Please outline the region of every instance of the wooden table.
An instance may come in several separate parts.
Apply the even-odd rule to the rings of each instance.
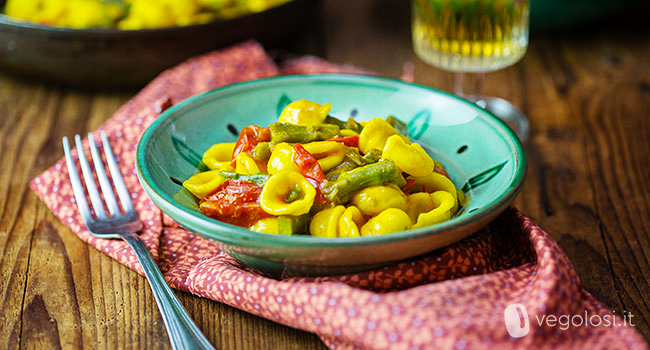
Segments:
[[[620,23],[607,22],[607,27],[574,30],[570,35],[533,33],[528,54],[518,65],[486,76],[486,92],[513,101],[529,116],[534,133],[526,145],[529,159],[528,179],[516,205],[545,229],[565,250],[582,280],[584,287],[617,313],[631,312],[639,331],[650,338],[650,183],[650,42],[648,26],[627,27],[636,22],[625,17]],[[0,75],[0,348],[169,348],[165,329],[146,280],[81,241],[62,224],[28,188],[28,182],[62,155],[60,137],[94,130],[134,93],[82,92],[30,83]],[[447,90],[451,89],[451,75],[424,65],[413,54],[410,42],[409,8],[406,2],[385,0],[326,1],[314,35],[306,35],[294,46],[297,53],[315,53],[335,62],[347,62],[398,78],[406,61],[415,63],[416,82]],[[177,292],[192,318],[218,348],[285,349],[313,349],[325,347],[315,335],[288,328],[209,300]]]

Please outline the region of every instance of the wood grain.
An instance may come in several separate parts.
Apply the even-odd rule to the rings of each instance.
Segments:
[[[0,161],[8,165],[0,171],[0,242],[2,269],[0,273],[0,347],[14,349],[96,348],[101,349],[168,349],[169,345],[165,328],[146,280],[80,240],[58,221],[28,188],[29,181],[61,156],[60,137],[94,130],[123,103],[129,98],[130,94],[91,94],[33,85],[10,78],[0,77],[0,88],[5,92],[0,99],[0,108],[10,113],[0,118]],[[198,325],[218,348],[291,349],[316,349],[324,347],[316,336],[276,324],[227,306],[177,291],[182,302]]]
[[[586,290],[618,313],[632,312],[639,332],[650,338],[650,307],[646,297],[650,294],[650,150],[650,30],[611,22],[607,29],[589,29],[561,35],[532,33],[530,50],[518,65],[487,75],[485,92],[513,101],[529,116],[534,133],[525,147],[529,158],[528,177],[516,204],[559,242],[576,268]],[[146,280],[93,248],[88,247],[58,221],[28,188],[28,182],[62,155],[60,137],[94,130],[134,93],[110,93],[82,92],[22,81],[0,74],[0,296],[0,348],[169,349],[165,329]],[[417,82],[449,91],[452,85],[451,74],[427,66],[417,59],[411,49],[408,4],[390,0],[324,1],[322,14],[315,22],[317,27],[289,47],[296,53],[314,53],[336,62],[350,63],[398,78],[406,61],[414,63]],[[177,292],[189,313],[218,349],[321,349],[325,347],[315,335],[285,327],[216,302]]]

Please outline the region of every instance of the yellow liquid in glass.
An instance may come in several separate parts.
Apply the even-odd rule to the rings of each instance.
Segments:
[[[529,0],[413,0],[413,16],[412,25],[414,49],[418,56],[427,63],[445,70],[457,72],[489,72],[509,66],[519,61],[524,54],[528,45],[529,7]]]

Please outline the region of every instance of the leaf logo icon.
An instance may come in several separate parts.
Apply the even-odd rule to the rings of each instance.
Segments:
[[[530,330],[530,322],[527,311],[524,305],[517,303],[508,305],[504,311],[504,320],[507,332],[511,337],[516,338],[520,338],[528,334]]]

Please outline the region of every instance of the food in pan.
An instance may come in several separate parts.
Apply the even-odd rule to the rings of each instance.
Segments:
[[[191,25],[204,23],[218,19],[231,18],[251,13],[260,12],[291,0],[139,0],[7,0],[4,13],[13,19],[27,21],[43,25],[78,29],[85,28],[116,28],[124,30],[133,30]]]

